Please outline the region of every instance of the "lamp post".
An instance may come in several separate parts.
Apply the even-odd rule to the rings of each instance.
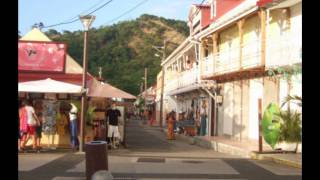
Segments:
[[[160,101],[160,121],[159,123],[161,128],[162,128],[163,122],[163,99],[164,83],[164,76],[165,71],[163,66],[162,65],[162,69],[161,84]],[[164,40],[163,44],[164,45],[160,47],[154,46],[153,47],[154,49],[161,53],[162,53],[162,58],[161,62],[163,62],[165,60],[166,56],[166,42],[168,41]],[[156,54],[155,55],[155,56],[160,57],[160,55]],[[163,49],[164,50],[159,50],[159,49]]]
[[[87,102],[86,96],[87,90],[86,92],[87,86],[86,82],[87,72],[87,47],[88,31],[92,23],[95,19],[95,16],[89,15],[84,15],[86,16],[81,16],[79,17],[84,27],[84,40],[83,59],[83,66],[82,87],[83,89],[81,103],[81,113],[80,132],[80,136],[79,151],[83,153],[84,141],[85,121],[86,110],[86,100]]]

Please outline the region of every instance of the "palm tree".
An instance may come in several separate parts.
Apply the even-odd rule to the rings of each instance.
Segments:
[[[292,111],[290,107],[290,103],[294,103],[298,105],[300,107],[302,107],[302,98],[296,95],[294,96],[288,95],[285,99],[281,106],[282,109],[286,103],[287,104],[288,104],[287,110],[281,110],[279,114],[275,114],[278,116],[280,123],[280,134],[279,141],[282,142],[296,143],[296,147],[295,151],[297,152],[299,143],[301,143],[302,131],[302,120],[301,115],[302,114],[297,111]]]
[[[302,97],[300,97],[296,95],[293,96],[289,95],[285,98],[285,99],[281,106],[282,107],[286,104],[290,103],[294,103],[298,105],[300,107],[302,107]]]
[[[299,143],[301,143],[301,132],[302,128],[301,123],[301,113],[294,111],[294,112],[289,108],[288,110],[282,111],[278,114],[280,121],[280,133],[279,142],[285,142],[283,141],[290,143],[296,143],[296,147],[295,152],[297,152]]]

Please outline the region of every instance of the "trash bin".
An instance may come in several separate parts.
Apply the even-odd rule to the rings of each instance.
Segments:
[[[86,163],[86,176],[87,180],[91,180],[92,175],[97,171],[102,170],[108,170],[108,160],[107,143],[104,141],[93,141],[86,143],[85,151]]]

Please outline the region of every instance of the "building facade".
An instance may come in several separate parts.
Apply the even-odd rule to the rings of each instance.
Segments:
[[[259,0],[236,0],[232,1],[214,0],[209,0],[202,6],[192,5],[189,14],[190,36],[162,64],[168,74],[165,78],[165,88],[167,103],[178,110],[183,109],[183,105],[179,104],[179,96],[169,91],[173,89],[181,88],[181,84],[191,90],[192,82],[196,82],[200,93],[192,95],[186,95],[187,98],[200,98],[203,91],[208,101],[208,109],[208,136],[223,136],[238,140],[257,140],[259,134],[258,101],[262,101],[262,111],[272,102],[281,104],[287,95],[295,95],[302,96],[301,76],[302,56],[302,17],[302,0],[263,1]],[[187,47],[191,47],[197,68],[192,71],[183,71],[184,60],[188,51]],[[184,76],[188,83],[182,84]],[[211,86],[203,86],[209,82]],[[222,96],[222,102],[217,98]]]

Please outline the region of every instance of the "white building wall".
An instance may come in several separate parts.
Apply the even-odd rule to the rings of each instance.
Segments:
[[[258,99],[261,98],[263,102],[263,82],[262,78],[258,78],[260,79],[254,79],[250,80],[249,89],[249,132],[249,139],[258,139],[259,131],[258,132],[259,128],[258,109]]]
[[[223,121],[224,119],[223,126],[223,132],[224,134],[232,136],[233,134],[233,117],[234,101],[233,94],[234,96],[233,89],[233,83],[225,83],[224,85],[223,98],[224,96],[223,109],[224,109],[223,114]]]

